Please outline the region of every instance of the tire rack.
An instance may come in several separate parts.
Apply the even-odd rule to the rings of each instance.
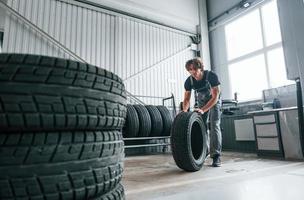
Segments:
[[[145,137],[127,138],[123,138],[124,143],[127,141],[141,141],[154,140],[158,140],[154,142],[156,143],[147,144],[129,145],[125,145],[124,148],[126,149],[137,148],[148,147],[152,147],[163,146],[162,152],[166,152],[166,151],[171,144],[170,141],[171,136],[158,136],[156,137]],[[172,101],[173,113],[174,117],[175,116],[177,112],[176,110],[175,99],[173,94],[171,94],[171,96],[166,98],[160,97],[156,97],[158,98],[162,98],[162,103],[164,107],[165,101],[170,100]],[[143,105],[145,104],[141,101],[137,103],[139,103]],[[140,100],[136,98],[135,100],[138,101]],[[166,139],[169,139],[169,142],[166,141]],[[132,97],[134,97],[133,95]]]
[[[168,145],[172,144],[171,143],[166,141],[166,139],[170,139],[170,136],[160,136],[158,137],[146,137],[128,138],[123,138],[123,141],[141,141],[154,140],[158,140],[154,143],[148,144],[130,145],[125,145],[125,149],[132,148],[149,147],[163,146],[162,152],[166,152],[167,148],[168,150]]]

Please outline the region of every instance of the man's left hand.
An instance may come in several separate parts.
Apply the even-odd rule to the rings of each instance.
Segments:
[[[204,114],[204,111],[201,109],[198,108],[194,109],[194,111],[200,113],[200,114]]]

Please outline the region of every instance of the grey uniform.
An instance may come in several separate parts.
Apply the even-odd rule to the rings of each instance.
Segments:
[[[203,106],[212,98],[211,91],[211,87],[215,87],[220,85],[217,75],[211,71],[205,70],[202,80],[197,81],[190,75],[186,80],[184,86],[186,91],[194,90],[195,100],[195,107],[201,108]],[[221,110],[221,103],[220,98],[217,103],[207,112],[202,115],[207,130],[210,129],[210,156],[213,157],[221,154],[222,144],[222,138],[220,126]],[[210,127],[208,127],[208,120],[210,123]]]

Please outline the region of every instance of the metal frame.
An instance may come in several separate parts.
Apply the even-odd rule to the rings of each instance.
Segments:
[[[171,138],[171,136],[159,136],[157,137],[145,137],[127,138],[123,138],[123,141],[135,141],[152,140],[163,140],[159,142],[157,141],[154,143],[148,144],[130,145],[125,145],[125,149],[136,148],[147,147],[164,146],[163,149],[163,153],[168,148],[167,146],[172,144],[169,142],[164,141]],[[176,115],[176,112],[175,99],[173,94],[171,94],[171,96],[166,98],[158,97],[154,97],[157,98],[162,98],[162,103],[164,106],[164,102],[167,100],[173,99],[172,100],[174,116]],[[144,105],[145,105],[144,102],[140,101],[141,104]],[[146,96],[141,96],[144,97],[148,97]]]
[[[166,100],[168,100],[172,99],[173,110],[173,114],[175,117],[177,113],[176,109],[175,98],[172,92],[171,95],[172,96],[165,98],[164,97],[162,101],[163,107]]]
[[[164,146],[163,148],[163,152],[165,152],[168,147],[167,146],[172,144],[169,142],[164,141],[171,138],[171,136],[160,136],[158,137],[146,137],[130,138],[123,138],[123,141],[134,141],[149,140],[163,140],[162,143],[157,143],[148,144],[131,145],[125,145],[125,149],[133,148],[150,147],[160,146]]]

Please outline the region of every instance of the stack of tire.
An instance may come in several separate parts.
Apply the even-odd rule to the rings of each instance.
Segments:
[[[127,104],[127,116],[125,125],[123,131],[123,136],[126,138],[147,137],[168,136],[170,135],[170,131],[173,120],[169,110],[164,106],[143,105],[137,104],[139,105],[135,105]]]
[[[76,200],[93,199],[97,200],[110,199],[124,199],[124,189],[120,183],[122,178],[124,149],[121,130],[124,124],[126,116],[126,99],[124,87],[121,79],[116,75],[103,69],[90,65],[69,60],[44,56],[17,54],[0,54],[0,200],[16,199],[67,200],[71,199]]]

